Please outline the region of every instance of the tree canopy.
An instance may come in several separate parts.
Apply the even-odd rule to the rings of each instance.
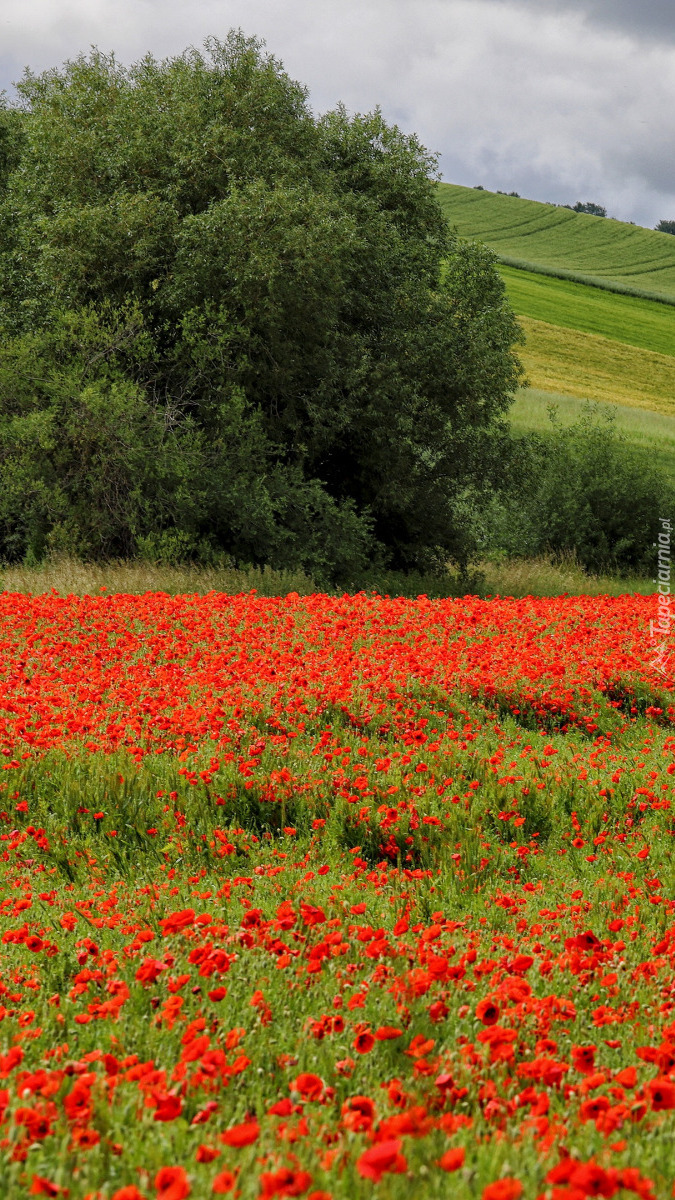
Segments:
[[[350,116],[343,107],[317,118],[309,108],[307,93],[257,41],[236,32],[160,63],[149,56],[127,68],[99,50],[19,83],[20,104],[0,113],[0,559],[40,558],[51,549],[91,557],[138,554],[208,559],[223,552],[242,562],[307,567],[320,578],[347,580],[373,560],[402,570],[466,558],[471,542],[466,512],[488,479],[498,429],[521,375],[514,348],[521,337],[490,251],[461,241],[447,228],[435,196],[435,161],[415,138],[386,123],[380,112]]]

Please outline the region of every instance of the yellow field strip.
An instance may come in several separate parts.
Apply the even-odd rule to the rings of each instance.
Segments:
[[[526,343],[519,352],[527,372],[529,386],[545,391],[562,393],[566,395],[645,408],[670,415],[675,415],[675,357],[624,344],[602,336],[565,328],[528,317],[519,317],[520,322],[526,334]]]

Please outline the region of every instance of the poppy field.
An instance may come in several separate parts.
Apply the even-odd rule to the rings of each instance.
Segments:
[[[666,1200],[675,1185],[675,698],[672,679],[650,661],[654,596],[409,600],[368,596],[31,596],[3,593],[0,602],[0,1195],[100,1200],[203,1200],[212,1197],[384,1200],[581,1200],[593,1196]]]

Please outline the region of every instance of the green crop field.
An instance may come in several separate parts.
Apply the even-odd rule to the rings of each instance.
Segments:
[[[509,300],[516,314],[583,332],[597,335],[650,351],[671,356],[675,353],[675,309],[657,302],[607,292],[571,281],[548,277],[503,265],[500,270],[506,284]]]
[[[560,393],[578,398],[608,402],[675,415],[675,357],[646,350],[609,338],[522,316],[521,324],[526,335],[526,344],[518,350],[526,370],[528,385],[543,391]]]
[[[532,390],[569,397],[574,403],[587,399],[675,417],[675,239],[665,234],[536,202],[443,183],[438,195],[447,218],[465,238],[484,242],[497,252],[509,299],[520,320],[527,339],[520,352]],[[620,294],[606,288],[616,287],[652,295]],[[556,270],[579,278],[558,278],[547,272]],[[516,260],[533,268],[511,265]]]
[[[438,184],[438,199],[448,220],[463,237],[483,242],[493,248],[502,258],[519,260],[517,264],[576,274],[601,286],[611,285],[649,293],[658,298],[675,301],[675,240],[673,236],[607,218],[590,216],[552,205],[450,184]]]

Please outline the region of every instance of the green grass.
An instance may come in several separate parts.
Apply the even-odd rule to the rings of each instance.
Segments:
[[[509,301],[517,314],[575,330],[598,335],[643,349],[671,356],[675,354],[675,310],[656,302],[602,291],[575,282],[548,277],[502,265],[500,271],[506,284]]]
[[[626,437],[627,443],[634,451],[649,455],[650,461],[661,469],[671,483],[675,486],[675,417],[642,409],[600,402],[598,406],[599,412],[608,411],[614,415],[617,429]],[[551,404],[555,405],[559,422],[563,425],[572,425],[582,416],[584,400],[577,398],[530,388],[519,393],[510,412],[512,427],[519,432],[547,433],[551,426],[548,410]]]
[[[445,215],[461,236],[484,243],[506,258],[551,271],[572,272],[600,286],[609,284],[650,293],[657,299],[675,300],[675,237],[610,219],[580,214],[552,205],[449,184],[438,184],[438,198]]]

